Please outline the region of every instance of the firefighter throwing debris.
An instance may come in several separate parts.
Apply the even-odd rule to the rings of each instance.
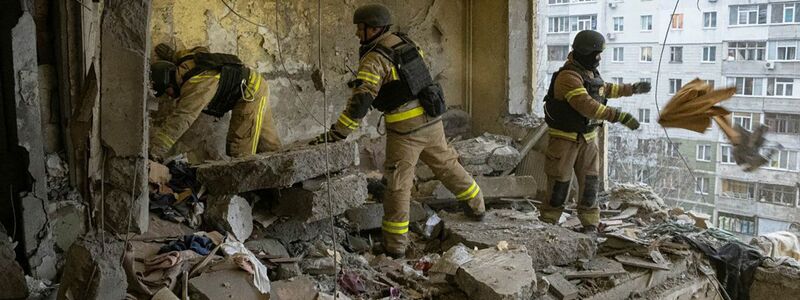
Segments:
[[[389,33],[392,24],[390,11],[383,5],[374,4],[360,7],[354,12],[353,23],[357,25],[356,34],[360,40],[360,62],[356,79],[349,84],[353,91],[346,108],[329,130],[318,137],[312,144],[342,140],[360,126],[360,122],[372,106],[384,114],[387,132],[385,174],[387,185],[384,200],[384,213],[382,226],[386,253],[394,257],[403,257],[408,243],[407,237],[411,194],[417,161],[421,160],[433,170],[436,176],[460,201],[467,215],[481,221],[485,210],[483,198],[480,188],[458,161],[458,154],[446,141],[440,115],[446,110],[441,87],[432,80],[429,70],[423,60],[423,53],[409,37],[402,33]]]
[[[244,66],[238,57],[229,54],[209,53],[203,46],[175,53],[167,45],[161,44],[156,47],[156,51],[161,60],[151,65],[151,82],[157,97],[165,93],[176,100],[176,107],[166,119],[161,127],[151,130],[149,155],[156,160],[162,160],[178,139],[183,135],[199,116],[201,112],[220,118],[229,111],[233,111],[227,136],[227,154],[233,157],[241,157],[261,152],[278,150],[281,144],[275,128],[268,100],[269,94],[267,82],[261,74]]]
[[[599,211],[596,198],[599,186],[599,170],[597,130],[605,121],[622,124],[632,130],[639,129],[639,123],[633,116],[618,109],[606,106],[606,98],[615,98],[650,92],[650,82],[638,82],[634,84],[605,83],[597,70],[605,44],[604,36],[596,31],[586,30],[578,33],[573,42],[573,50],[564,66],[553,75],[544,106],[549,130],[549,142],[546,152],[545,171],[548,177],[546,200],[541,216],[543,221],[555,224],[559,221],[569,192],[574,171],[578,182],[577,211],[585,233],[596,234],[599,221]]]

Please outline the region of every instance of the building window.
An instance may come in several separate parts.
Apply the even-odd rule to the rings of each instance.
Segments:
[[[780,45],[776,46],[777,56],[776,60],[787,61],[797,60],[797,48],[796,44],[794,45]]]
[[[715,80],[704,80],[704,82],[710,86],[710,88],[714,89],[715,87]]]
[[[673,14],[672,17],[671,29],[675,30],[679,29],[683,29],[683,14]]]
[[[730,25],[744,25],[767,24],[767,4],[760,4],[758,5],[736,5],[730,6]]]
[[[624,60],[624,48],[622,47],[614,47],[613,50],[613,54],[612,61],[615,62],[623,62]]]
[[[703,15],[704,28],[716,28],[717,26],[717,12],[705,12]]]
[[[776,3],[772,4],[772,14],[771,23],[795,23],[800,22],[800,2],[795,2],[793,3]]]
[[[596,15],[582,15],[580,16],[571,16],[569,22],[571,26],[571,31],[593,30],[597,30],[597,19]]]
[[[709,178],[705,177],[698,177],[696,180],[695,192],[696,194],[707,195],[709,194],[710,180]]]
[[[728,179],[721,179],[721,196],[732,198],[744,200],[751,200],[755,199],[755,183],[734,180]]]
[[[741,41],[737,42],[728,42],[728,60],[754,60],[761,61],[765,60],[766,46],[766,42],[748,41]]]
[[[716,46],[704,46],[703,48],[703,52],[702,61],[705,62],[715,62],[716,60]]]
[[[740,126],[745,129],[749,131],[752,130],[752,124],[753,114],[751,113],[747,113],[735,112],[732,114],[733,122],[734,124]]]
[[[727,77],[727,83],[730,87],[735,85],[737,95],[758,96],[763,95],[762,91],[763,87],[763,78],[745,77]]]
[[[641,152],[642,153],[649,153],[651,149],[651,140],[647,139],[638,139],[637,142],[637,151]]]
[[[548,3],[552,5],[553,4],[568,4],[569,2],[569,0],[549,0]]]
[[[652,31],[653,28],[652,15],[642,15],[640,19],[641,31]]]
[[[671,47],[670,48],[670,62],[675,63],[680,63],[684,60],[682,60],[683,48],[682,46],[673,46]]]
[[[616,32],[623,32],[624,30],[624,17],[613,17],[613,31]]]
[[[682,86],[682,80],[680,79],[669,79],[670,85],[669,94],[675,94]]]
[[[638,117],[639,122],[644,124],[649,123],[650,123],[650,109],[640,109],[638,110],[639,114],[639,119]]]
[[[720,151],[721,163],[726,164],[731,164],[735,163],[735,161],[732,155],[732,146],[728,145],[721,145],[720,147]]]
[[[651,83],[651,81],[652,83],[651,78],[639,78],[639,81],[642,82],[646,82]]]
[[[612,76],[611,81],[617,84],[623,84],[624,80],[622,77],[613,77]]]
[[[794,78],[767,78],[767,96],[789,97],[793,95],[793,88]]]
[[[569,32],[569,27],[570,17],[550,17],[548,20],[548,33],[565,33]]]
[[[679,149],[680,145],[680,143],[668,143],[666,149],[666,154],[667,156],[672,158],[676,158],[680,157]]]
[[[718,227],[724,230],[752,236],[756,235],[756,225],[754,217],[748,217],[725,213],[719,211],[717,221]]]
[[[711,161],[711,145],[697,145],[697,149],[696,158],[697,161],[704,161],[708,162]]]
[[[569,46],[567,45],[552,45],[548,46],[548,61],[566,61],[568,57],[569,50]]]
[[[798,152],[789,150],[777,150],[770,158],[767,165],[769,168],[776,169],[794,171],[798,171],[798,165],[797,158]],[[768,149],[764,149],[763,152],[768,152]]]
[[[788,114],[766,113],[765,116],[765,123],[769,126],[769,130],[774,133],[785,134],[800,135],[800,115]]]
[[[641,47],[640,62],[652,62],[652,47]]]
[[[762,184],[759,189],[759,201],[762,202],[770,203],[788,206],[795,206],[796,200],[796,196],[797,188],[793,186],[788,186],[768,184]]]

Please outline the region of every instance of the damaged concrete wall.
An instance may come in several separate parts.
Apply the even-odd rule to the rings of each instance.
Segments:
[[[150,45],[149,28],[150,0],[108,2],[104,8],[101,29],[101,51],[102,51],[100,84],[101,90],[100,116],[102,142],[105,147],[104,172],[104,201],[102,215],[104,222],[117,232],[143,232],[147,230],[148,214],[147,173],[146,155],[148,130],[145,113],[145,105],[148,93],[148,61]]]
[[[200,45],[209,47],[211,51],[237,54],[249,66],[264,74],[269,80],[271,92],[270,102],[281,139],[286,143],[308,138],[320,133],[328,124],[322,125],[323,111],[328,114],[328,123],[333,123],[343,108],[350,93],[345,83],[353,78],[346,66],[356,70],[358,62],[358,43],[351,20],[353,11],[360,5],[377,1],[352,0],[322,1],[322,52],[329,107],[323,110],[322,92],[315,87],[311,74],[317,69],[317,1],[226,1],[239,13],[265,27],[258,27],[234,15],[220,0],[154,0],[153,4],[152,45],[163,43],[182,49]],[[397,1],[379,1],[393,10],[395,20],[393,30],[406,32],[424,49],[434,77],[444,85],[448,105],[464,105],[464,38],[466,1],[418,0],[413,2]],[[175,146],[179,153],[203,144],[214,146],[204,150],[209,157],[224,155],[224,138],[229,116],[218,121],[204,115]],[[371,113],[364,121],[359,133],[375,135],[379,114]],[[169,102],[163,101],[161,106],[169,106]],[[281,63],[281,55],[285,63],[285,70]],[[278,51],[278,40],[283,54]]]
[[[508,93],[506,84],[507,80],[507,68],[509,60],[508,22],[508,0],[474,0],[471,9],[473,13],[471,28],[472,36],[472,65],[473,73],[470,79],[472,87],[471,104],[473,127],[474,132],[485,132],[502,133],[501,118],[507,111],[506,101]]]

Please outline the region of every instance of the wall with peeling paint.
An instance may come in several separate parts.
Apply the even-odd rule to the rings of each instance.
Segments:
[[[360,5],[377,1],[354,0],[322,1],[322,57],[329,107],[323,109],[323,93],[314,86],[311,75],[317,68],[317,1],[266,1],[226,0],[237,12],[251,20],[265,26],[261,27],[248,23],[232,13],[221,0],[154,0],[152,19],[152,46],[163,42],[180,49],[201,45],[209,47],[211,51],[237,54],[247,64],[265,75],[269,80],[271,92],[270,103],[273,109],[279,133],[284,143],[310,138],[322,131],[323,110],[328,115],[327,123],[331,123],[343,108],[350,93],[345,83],[353,78],[346,66],[357,69],[358,41],[354,34],[355,28],[351,21],[353,11]],[[464,105],[465,19],[466,0],[414,0],[410,1],[380,1],[393,10],[395,20],[393,30],[407,32],[424,49],[433,74],[443,85],[449,105]],[[200,156],[220,158],[224,150],[224,139],[227,120],[203,116],[176,146],[177,153],[193,149],[202,152]],[[366,125],[358,133],[375,135],[379,114],[373,111],[365,120]],[[162,113],[170,102],[161,100]],[[197,149],[197,143],[215,146]],[[209,134],[208,126],[215,127],[214,134]],[[285,69],[281,64],[280,42]]]

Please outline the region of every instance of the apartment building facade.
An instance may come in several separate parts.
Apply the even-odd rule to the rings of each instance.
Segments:
[[[607,40],[600,71],[606,81],[630,83],[649,79],[654,85],[652,93],[610,101],[609,105],[618,107],[638,117],[644,126],[634,133],[613,125],[609,128],[609,178],[613,181],[640,181],[653,185],[667,202],[709,215],[717,226],[745,237],[786,229],[794,223],[800,223],[800,207],[798,193],[800,182],[800,53],[800,1],[774,0],[681,1],[672,15],[676,1],[636,0],[540,0],[538,5],[540,30],[538,41],[539,59],[537,95],[546,95],[551,74],[561,66],[570,50],[569,45],[575,34],[582,29],[594,29],[604,34]],[[697,78],[717,87],[736,86],[736,96],[722,104],[733,112],[732,121],[750,131],[760,124],[769,124],[769,149],[775,153],[768,164],[753,172],[745,172],[733,161],[731,144],[715,125],[703,134],[682,130],[664,129],[657,124],[659,110],[680,87]],[[694,188],[687,187],[686,178],[694,178]],[[661,56],[660,75],[656,78],[659,62]],[[664,44],[666,31],[670,31]]]

